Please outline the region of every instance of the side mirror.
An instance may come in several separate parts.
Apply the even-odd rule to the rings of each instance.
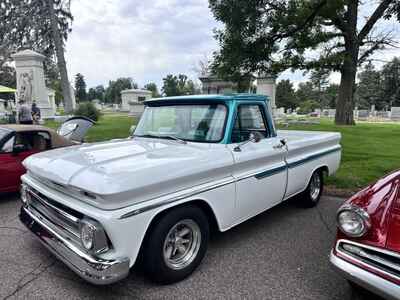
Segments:
[[[15,155],[19,155],[17,154],[24,152],[26,149],[27,148],[23,145],[19,144],[15,145],[14,145],[12,153]]]
[[[237,152],[241,152],[241,148],[245,145],[249,143],[249,142],[256,143],[261,142],[259,141],[265,137],[259,132],[257,131],[253,131],[255,132],[251,132],[249,136],[249,139],[241,143],[234,148],[234,151]]]

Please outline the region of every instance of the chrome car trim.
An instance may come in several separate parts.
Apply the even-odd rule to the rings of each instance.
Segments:
[[[358,262],[361,264],[365,265],[374,270],[396,279],[400,281],[400,277],[386,271],[382,269],[376,267],[366,262],[359,259],[358,259],[356,255],[351,255],[341,250],[340,245],[342,244],[346,244],[353,245],[358,247],[372,250],[378,252],[380,252],[386,255],[395,257],[400,259],[400,254],[384,249],[371,246],[351,241],[349,240],[341,239],[339,240],[338,240],[335,247],[336,251],[345,257]],[[389,267],[391,267],[387,264],[383,264],[385,265]]]
[[[83,251],[74,244],[46,224],[46,220],[40,218],[36,216],[26,208],[22,206],[19,217],[21,221],[42,243],[48,249],[82,278],[94,284],[100,285],[112,283],[122,279],[128,275],[129,271],[129,258],[103,259],[89,254]]]
[[[337,271],[341,273],[345,278],[355,283],[376,294],[388,299],[399,299],[400,291],[400,286],[363,269],[344,260],[337,256],[331,251],[330,257],[330,261]]]
[[[29,193],[30,193],[39,201],[44,205],[51,208],[53,210],[63,217],[67,219],[71,222],[77,224],[75,225],[79,225],[80,220],[74,216],[64,211],[52,204],[48,201],[42,197],[37,194],[33,189],[28,186],[27,189]]]

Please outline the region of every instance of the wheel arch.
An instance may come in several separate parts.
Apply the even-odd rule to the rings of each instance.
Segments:
[[[190,200],[186,202],[180,203],[176,205],[166,207],[166,208],[161,210],[154,214],[148,225],[143,237],[139,250],[137,260],[141,261],[143,249],[157,221],[164,217],[167,214],[174,209],[187,206],[193,206],[197,207],[203,211],[207,217],[211,232],[221,231],[220,226],[218,222],[216,214],[212,207],[206,200],[202,199],[193,199],[195,200]]]

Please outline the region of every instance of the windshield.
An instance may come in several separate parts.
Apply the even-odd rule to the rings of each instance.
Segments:
[[[197,142],[218,142],[222,140],[224,133],[224,128],[227,111],[226,107],[221,104],[197,104],[195,105],[175,105],[151,107],[146,108],[135,131],[134,136],[155,137],[153,136],[168,138],[174,137],[183,140]]]
[[[0,128],[0,141],[6,136],[11,132],[9,130]]]

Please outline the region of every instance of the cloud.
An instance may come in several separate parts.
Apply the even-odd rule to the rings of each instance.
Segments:
[[[66,54],[70,77],[79,72],[85,76],[89,87],[98,84],[106,84],[110,80],[125,76],[133,77],[141,86],[150,81],[154,81],[160,84],[163,77],[170,73],[184,73],[194,78],[197,76],[191,71],[199,59],[217,49],[217,45],[213,37],[213,28],[217,25],[209,10],[207,1],[201,0],[160,0],[152,1],[122,0],[118,1],[98,0],[94,6],[92,1],[72,1],[72,12],[74,16],[73,30],[67,43]]]
[[[107,84],[109,80],[128,76],[133,78],[141,86],[153,80],[161,87],[162,78],[171,73],[184,73],[196,80],[196,75],[193,71],[193,67],[201,59],[219,48],[213,37],[213,28],[220,26],[214,19],[209,9],[207,0],[155,0],[151,1],[129,0],[97,0],[96,2],[88,0],[72,1],[72,12],[74,16],[73,30],[68,39],[66,57],[71,81],[75,73],[83,73],[89,88],[98,84]],[[297,85],[308,78],[300,71],[294,72],[286,71],[278,79],[291,79]],[[389,60],[395,56],[400,56],[400,49],[376,52],[374,59]],[[394,28],[399,28],[398,23],[393,20],[380,22],[379,29],[390,30]],[[340,74],[334,73],[331,77],[332,81],[338,83],[340,79]],[[361,11],[362,18],[370,14],[370,7]],[[377,63],[378,67],[383,64]]]

